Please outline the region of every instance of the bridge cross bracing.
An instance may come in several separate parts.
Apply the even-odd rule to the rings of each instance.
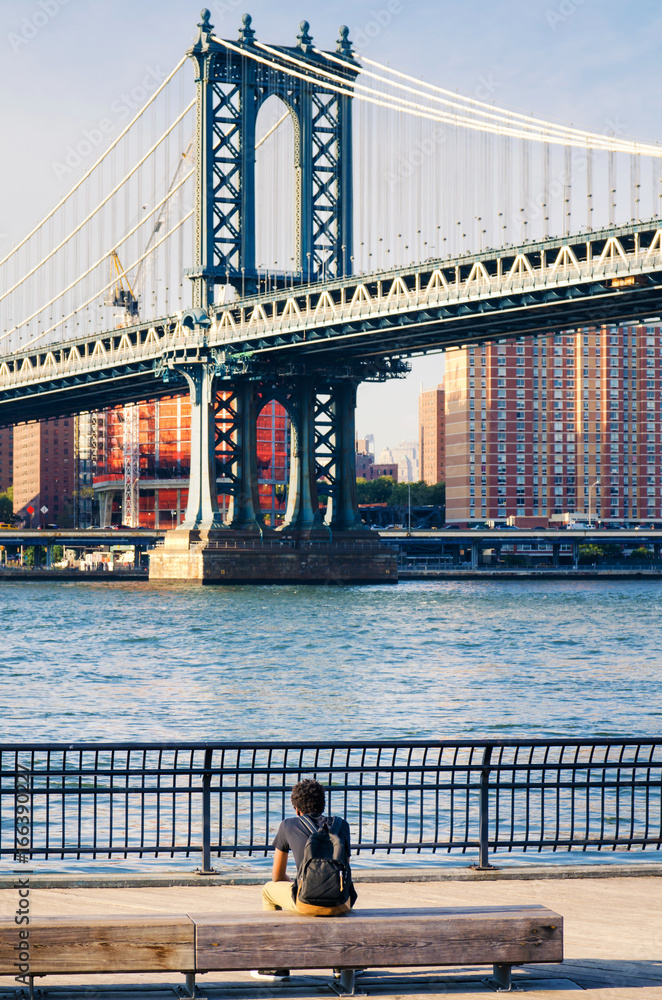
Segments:
[[[0,263],[4,354],[0,359],[0,422],[10,423],[153,398],[190,386],[201,441],[214,448],[214,436],[204,432],[216,385],[241,398],[231,433],[235,446],[230,476],[236,496],[253,496],[253,459],[242,443],[268,391],[284,398],[294,422],[297,453],[288,528],[316,530],[314,470],[324,468],[316,443],[325,447],[331,524],[355,527],[350,490],[342,479],[354,475],[344,452],[353,433],[352,401],[359,381],[404,375],[408,356],[479,342],[599,324],[657,319],[662,265],[659,146],[561,126],[442,90],[353,55],[348,29],[342,27],[335,53],[317,50],[305,21],[292,48],[258,42],[249,16],[244,17],[237,43],[217,38],[205,10],[189,55],[196,67],[196,100],[188,100],[178,66],[147,103],[156,117],[144,136],[141,112],[110,149],[131,138],[136,163],[119,181],[102,156],[57,208]],[[381,115],[396,119],[393,146],[402,146],[408,122],[429,124],[437,134],[426,162],[437,170],[445,153],[452,194],[466,194],[459,177],[471,156],[495,176],[530,190],[533,171],[541,171],[542,195],[520,208],[500,212],[488,183],[482,213],[455,231],[456,254],[439,252],[454,245],[439,197],[439,179],[420,169],[409,203],[403,195],[407,171],[393,174],[387,153],[363,175],[353,160],[366,160],[366,143],[380,138]],[[271,163],[295,154],[296,181],[287,194],[294,217],[292,255],[265,267],[255,237],[260,190],[257,150],[273,146],[290,125],[286,148]],[[630,160],[630,220],[616,225],[619,163]],[[203,507],[187,511],[187,527],[221,527],[212,488]],[[95,171],[108,190],[97,207],[83,212],[77,196]],[[356,228],[370,209],[375,170],[385,175],[387,193],[367,232]],[[144,165],[153,171],[160,156],[164,167],[141,216],[134,182],[145,184]],[[584,232],[570,232],[577,200],[576,150],[586,195]],[[415,201],[442,223],[427,231],[414,211],[408,231],[392,205],[408,211]],[[67,270],[83,235],[97,249],[82,272]],[[48,291],[22,320],[7,322],[8,310],[19,315],[35,280]],[[353,158],[356,135],[357,107],[373,131]],[[129,261],[111,281],[100,277],[109,254]],[[174,84],[181,90],[174,118],[158,103]],[[516,231],[515,218],[522,238],[492,250],[482,250],[488,234],[506,239]],[[602,228],[595,228],[599,180],[608,185]],[[230,522],[248,529],[260,519],[250,504]],[[281,104],[258,139],[259,117],[273,98]],[[203,456],[191,475],[214,476],[213,464]],[[278,231],[278,190],[272,190],[272,235]],[[393,268],[396,252],[424,259]],[[554,178],[554,149],[562,152],[565,170]],[[99,237],[111,210],[116,213],[105,244]],[[182,273],[190,278],[192,308],[187,308]],[[648,197],[643,193],[642,163],[649,164]],[[469,228],[480,248],[467,254]],[[642,204],[649,206],[651,221],[641,221]],[[489,228],[489,209],[502,229]],[[41,237],[49,234],[51,250],[44,252]],[[38,259],[29,257],[39,233]],[[555,221],[563,235],[549,237]],[[377,237],[378,217],[387,236]]]

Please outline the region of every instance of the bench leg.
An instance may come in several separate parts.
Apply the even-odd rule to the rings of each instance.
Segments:
[[[493,966],[493,978],[484,982],[497,992],[509,992],[513,990],[511,975],[512,965],[508,963],[495,963]]]
[[[339,978],[331,980],[331,989],[341,997],[365,996],[365,993],[356,993],[356,973],[354,969],[341,969]]]
[[[195,972],[185,972],[185,987],[175,987],[175,995],[181,999],[179,1000],[206,1000],[206,998],[197,990],[195,982]]]
[[[28,976],[28,989],[26,990],[23,989],[19,991],[18,996],[22,998],[24,997],[28,1000],[34,1000],[35,996],[34,981],[34,976]]]

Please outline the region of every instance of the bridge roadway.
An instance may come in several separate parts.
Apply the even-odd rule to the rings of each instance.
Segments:
[[[204,359],[215,363],[217,376],[230,380],[242,375],[257,379],[306,373],[331,377],[352,367],[358,378],[379,380],[404,371],[401,358],[486,341],[613,323],[657,322],[662,311],[662,222],[655,220],[441,260],[430,260],[404,268],[293,287],[210,308],[209,314],[180,314],[57,344],[38,344],[0,358],[0,426],[57,416],[173,394],[176,376],[168,365]]]
[[[137,545],[141,547],[152,547],[165,536],[165,531],[136,529],[127,528],[118,530],[105,528],[82,529],[0,529],[0,546],[40,546],[44,547],[59,545],[74,548],[92,548],[103,545]]]
[[[431,540],[442,542],[466,544],[479,543],[486,547],[491,543],[509,544],[538,542],[568,544],[575,542],[582,544],[634,544],[651,543],[662,545],[662,524],[659,529],[543,529],[421,529],[409,532],[405,529],[385,529],[379,532],[380,537],[386,541],[395,543],[406,539]]]
[[[392,544],[413,541],[444,543],[465,546],[476,545],[483,548],[506,544],[523,543],[571,544],[612,543],[631,545],[651,544],[662,545],[662,524],[659,529],[458,529],[423,529],[408,531],[404,529],[385,529],[373,532],[383,541]],[[96,528],[92,529],[0,529],[0,545],[46,546],[55,545],[90,548],[102,545],[138,545],[142,547],[153,547],[167,536],[167,530],[120,528],[122,529]],[[230,545],[233,540],[233,533],[228,529],[227,540]],[[259,539],[252,544],[259,546]]]

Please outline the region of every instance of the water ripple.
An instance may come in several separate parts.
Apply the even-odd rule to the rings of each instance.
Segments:
[[[105,740],[288,739],[295,731],[297,739],[426,737],[443,738],[482,735],[549,736],[607,734],[659,735],[662,632],[659,583],[646,581],[412,582],[393,587],[337,588],[266,587],[204,588],[105,582],[51,584],[3,581],[0,611],[0,701],[4,740]]]

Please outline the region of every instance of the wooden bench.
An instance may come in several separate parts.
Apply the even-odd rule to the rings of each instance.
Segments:
[[[396,909],[358,909],[341,918],[312,918],[284,912],[248,914],[195,914],[31,919],[29,942],[29,977],[57,974],[146,972],[182,972],[186,977],[186,991],[179,996],[199,997],[195,987],[195,973],[245,971],[256,968],[342,969],[341,979],[331,985],[341,994],[354,994],[354,970],[358,968],[493,965],[495,989],[510,990],[512,966],[527,963],[557,963],[563,960],[562,918],[544,906],[517,906]],[[0,975],[16,976],[18,928],[11,918],[0,919]]]

